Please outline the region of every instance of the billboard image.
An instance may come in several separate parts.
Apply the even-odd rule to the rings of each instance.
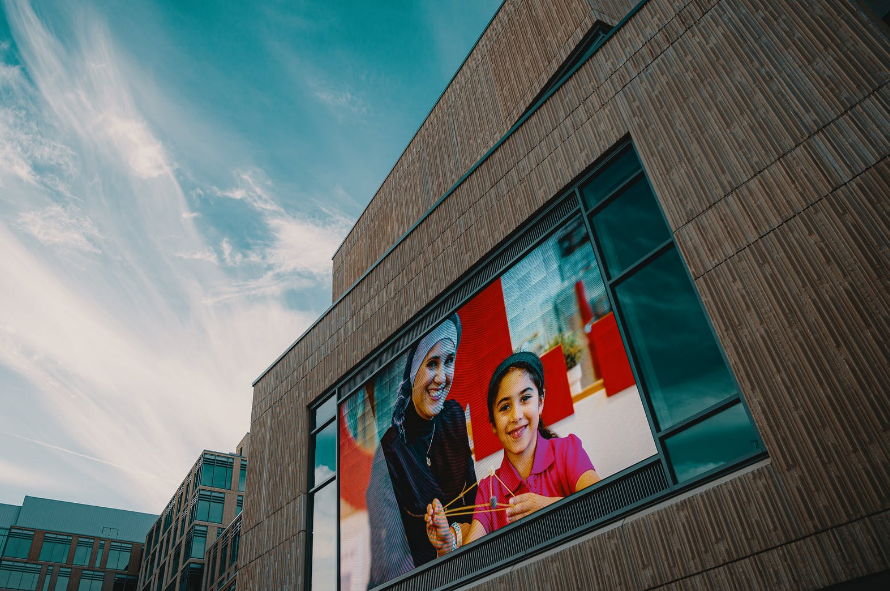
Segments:
[[[490,534],[658,453],[584,222],[580,217],[570,221],[418,340],[343,401],[339,408],[340,587],[345,591],[371,589]]]

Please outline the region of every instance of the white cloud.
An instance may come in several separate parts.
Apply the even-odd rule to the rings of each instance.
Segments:
[[[180,253],[176,253],[175,256],[180,259],[185,260],[203,261],[218,265],[218,257],[215,251],[212,248],[208,247],[206,249],[198,251]]]
[[[70,207],[64,208],[56,204],[42,209],[23,212],[18,216],[18,225],[29,233],[46,246],[56,246],[68,249],[96,253],[101,253],[100,249],[96,246],[96,242],[101,239],[101,235],[93,223],[89,218],[80,215]]]
[[[313,275],[317,277],[327,277],[331,272],[331,258],[349,228],[349,223],[343,218],[329,217],[317,220],[280,217],[268,221],[274,236],[274,242],[264,253],[264,259],[276,273],[282,274],[293,273]]]
[[[271,196],[271,183],[262,170],[252,168],[250,169],[235,171],[236,183],[234,187],[224,190],[213,188],[216,196],[244,201],[259,211],[281,213],[282,209]]]
[[[329,107],[335,110],[342,111],[347,111],[356,116],[363,115],[367,113],[369,109],[368,104],[359,96],[349,91],[338,91],[323,90],[315,92],[316,98]]]
[[[33,185],[43,185],[67,193],[67,184],[62,179],[69,179],[77,175],[73,152],[66,146],[46,139],[40,129],[29,117],[22,105],[12,107],[0,107],[0,187],[4,186],[7,180],[15,178]]]
[[[151,133],[143,121],[111,114],[104,117],[105,129],[136,176],[143,179],[151,179],[171,172],[171,167],[162,144]]]

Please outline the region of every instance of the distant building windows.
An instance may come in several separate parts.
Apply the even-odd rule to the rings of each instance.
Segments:
[[[94,571],[84,570],[81,574],[81,578],[78,586],[77,591],[102,591],[102,589],[104,578],[104,573],[100,571]]]
[[[112,591],[137,591],[138,578],[134,576],[129,575],[115,574]],[[110,560],[110,553],[109,558]]]
[[[238,492],[244,492],[246,482],[247,464],[246,460],[242,460],[240,466],[238,488]]]
[[[200,485],[227,489],[231,488],[234,459],[230,457],[211,454],[204,454],[202,463],[200,481]]]
[[[62,563],[67,562],[67,558],[69,553],[72,541],[72,536],[47,533],[44,537],[39,556],[39,561]]]
[[[240,543],[240,529],[237,529],[232,536],[231,545],[229,565],[234,565],[237,563]]]
[[[132,550],[132,544],[127,543],[111,542],[109,549],[108,557],[106,565],[106,569],[115,570],[128,570],[130,562]]]
[[[242,510],[243,506],[243,497],[244,496],[240,495],[237,497],[236,508],[236,516],[240,514]]]
[[[71,568],[60,568],[54,587],[54,591],[67,591],[70,579],[71,573]]]
[[[32,531],[22,530],[13,528],[9,531],[7,541],[3,556],[5,557],[26,559],[30,551],[32,540],[34,535]]]
[[[40,565],[14,562],[10,561],[2,561],[0,564],[0,589],[6,589],[20,591],[36,591],[39,577],[41,569]]]
[[[74,558],[73,556],[72,564],[79,566],[88,566],[94,543],[94,539],[90,538],[79,538],[76,544]]]
[[[226,568],[227,562],[228,540],[224,539],[221,546],[219,557],[219,576],[222,576]]]
[[[104,540],[100,541],[95,563],[94,568],[100,568],[101,563],[106,543]]]
[[[212,585],[215,579],[215,569],[217,557],[217,550],[215,546],[211,552],[210,558],[208,562],[209,568],[209,575],[208,582]]]
[[[0,528],[0,553],[2,553],[5,547],[5,545],[9,532],[8,528]]]
[[[203,566],[198,564],[188,564],[188,568],[184,570],[181,576],[178,591],[200,591],[203,572]],[[209,585],[207,588],[210,589]]]
[[[206,550],[207,526],[199,525],[195,525],[188,533],[184,545],[186,560],[190,558],[197,559],[203,559]]]
[[[192,521],[206,521],[216,523],[222,523],[225,498],[225,494],[211,491],[200,490],[197,502],[192,508],[193,514]]]
[[[53,566],[49,566],[45,575],[44,580],[44,584],[41,591],[49,591],[50,587],[50,581],[52,576],[53,570]]]

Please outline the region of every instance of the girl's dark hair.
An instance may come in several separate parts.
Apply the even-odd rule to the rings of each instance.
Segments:
[[[545,394],[543,365],[540,359],[534,352],[519,352],[507,357],[495,370],[490,381],[488,391],[488,409],[490,422],[494,426],[494,407],[496,399],[502,380],[512,368],[521,369],[527,373],[538,391],[540,398],[543,399]],[[558,437],[556,433],[547,428],[541,418],[538,424],[538,430],[545,439]]]

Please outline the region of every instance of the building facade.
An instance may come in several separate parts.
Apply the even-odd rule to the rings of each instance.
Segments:
[[[886,2],[853,0],[506,0],[333,258],[333,304],[253,385],[251,473],[241,525],[238,583],[242,589],[656,589],[820,589],[845,584],[887,584],[890,565],[890,248],[890,32]],[[542,370],[529,361],[515,376],[529,376],[527,424],[499,423],[505,378],[498,364],[517,350],[537,354]],[[544,419],[562,438],[513,451],[510,437],[526,442],[524,427]],[[514,523],[503,517],[521,490],[547,499]],[[438,516],[432,493],[455,523],[424,529],[425,504]],[[570,484],[565,493],[544,492],[550,469]],[[523,469],[517,457],[530,448],[537,463]],[[482,538],[463,529],[472,520],[484,525]],[[469,457],[465,474],[447,463]],[[415,388],[424,371],[430,376],[425,391]]]
[[[138,573],[142,558],[145,535],[156,519],[156,515],[25,496],[22,506],[0,505],[0,589],[28,591],[136,591]]]
[[[202,591],[235,591],[237,587],[238,562],[240,543],[241,521],[241,514],[239,514],[208,548],[205,555],[205,573],[202,587]]]
[[[145,591],[201,591],[205,571],[205,554],[216,541],[230,534],[232,522],[240,515],[243,506],[250,438],[249,433],[239,442],[234,453],[224,453],[205,450],[191,468],[162,513],[152,525],[144,539],[146,559],[139,571],[138,589]]]

